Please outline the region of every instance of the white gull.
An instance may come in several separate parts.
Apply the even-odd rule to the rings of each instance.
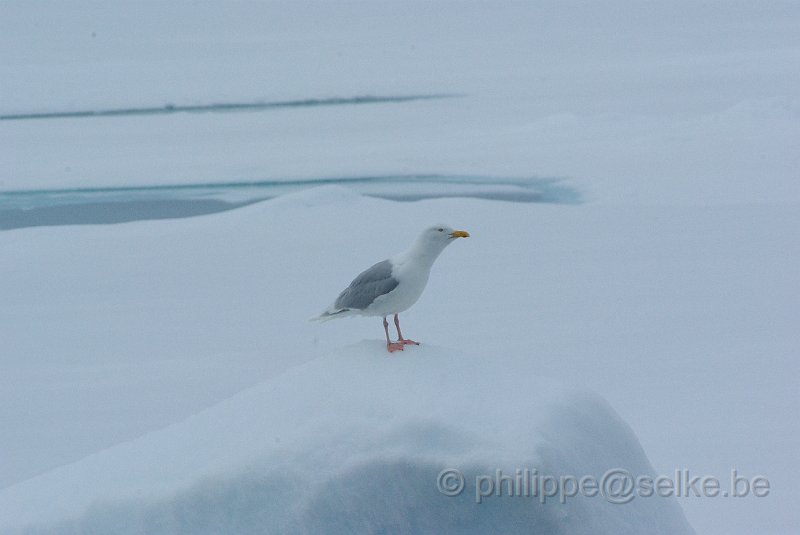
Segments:
[[[418,300],[425,288],[434,262],[445,248],[456,239],[470,237],[467,231],[455,230],[445,225],[435,225],[423,231],[408,250],[376,264],[359,274],[346,289],[342,291],[332,305],[311,320],[322,321],[355,315],[368,316],[382,316],[388,351],[392,352],[403,349],[406,344],[420,345],[419,343],[403,337],[400,328],[399,313],[409,309]],[[398,337],[398,342],[392,342],[389,334],[387,316],[393,315]]]

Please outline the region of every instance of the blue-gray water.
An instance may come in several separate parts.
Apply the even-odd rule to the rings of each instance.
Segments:
[[[405,103],[422,100],[453,98],[460,96],[455,94],[421,94],[417,95],[398,95],[342,97],[275,101],[224,102],[204,104],[186,104],[182,105],[168,104],[161,106],[100,109],[68,110],[35,112],[35,111],[15,113],[0,114],[0,121],[10,121],[44,119],[64,119],[140,115],[160,115],[178,113],[191,113],[247,111],[261,111],[284,108],[297,108],[310,107]]]
[[[525,179],[484,176],[416,174],[354,177],[333,177],[290,181],[270,180],[226,183],[71,189],[37,190],[0,192],[0,231],[39,226],[87,224],[107,224],[141,220],[189,217],[224,211],[307,188],[334,184],[344,186],[366,195],[399,201],[414,201],[431,198],[452,197],[471,197],[518,202],[579,203],[579,194],[556,179],[529,178]],[[417,94],[248,102],[241,102],[104,109],[70,110],[0,114],[0,121],[81,118],[182,113],[257,112],[285,108],[379,104],[402,104],[415,101],[459,97],[455,94]]]
[[[518,202],[564,203],[573,204],[581,201],[578,192],[556,179],[529,178],[519,179],[492,177],[445,175],[400,175],[388,176],[325,178],[289,181],[269,181],[159,186],[46,190],[0,192],[0,231],[38,226],[117,223],[140,220],[179,218],[219,212],[308,188],[334,184],[350,188],[365,195],[399,201],[415,201],[423,199],[450,197],[468,197]]]

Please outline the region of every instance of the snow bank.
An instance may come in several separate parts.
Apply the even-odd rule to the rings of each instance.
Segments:
[[[504,354],[472,353],[426,345],[390,357],[380,342],[366,341],[304,364],[243,392],[176,425],[104,451],[21,484],[0,495],[1,530],[35,524],[34,533],[353,533],[357,532],[470,533],[535,531],[553,533],[691,533],[676,501],[659,498],[639,499],[625,505],[612,505],[600,497],[570,499],[562,506],[555,497],[543,505],[534,497],[494,496],[475,503],[474,477],[478,474],[495,474],[495,470],[536,469],[542,474],[601,477],[608,468],[625,468],[636,474],[654,474],[633,432],[604,401],[536,375],[534,367],[510,366]],[[466,490],[456,498],[437,492],[437,473],[454,467],[466,474]]]
[[[71,514],[94,500],[96,484],[130,512],[132,499],[165,501],[198,485],[201,477],[235,480],[240,472],[277,479],[265,468],[248,470],[242,463],[257,463],[263,440],[256,436],[252,451],[241,436],[215,459],[205,441],[224,451],[222,430],[164,456],[156,443],[150,457],[159,470],[122,474],[120,481],[141,480],[142,495],[122,497],[123,483],[108,482],[96,465],[84,458],[176,424],[232,396],[313,359],[337,359],[330,354],[365,338],[379,342],[384,332],[374,317],[312,325],[305,319],[326,305],[357,271],[400,250],[427,223],[441,220],[471,231],[472,238],[448,249],[436,263],[424,296],[403,318],[404,333],[432,347],[458,348],[442,352],[461,363],[462,357],[500,378],[495,363],[518,373],[533,397],[549,376],[577,389],[599,393],[632,426],[659,475],[681,468],[725,478],[731,469],[768,476],[774,490],[767,499],[681,499],[681,504],[699,532],[789,533],[796,519],[790,469],[798,462],[789,444],[797,442],[798,426],[789,425],[797,403],[798,283],[800,213],[793,205],[715,206],[631,206],[527,204],[468,199],[440,199],[403,203],[363,197],[341,187],[324,187],[225,212],[196,218],[95,226],[32,228],[0,233],[0,248],[13,262],[0,263],[0,340],[0,421],[3,425],[0,471],[4,525],[27,503],[29,519],[46,486],[29,478],[79,460],[86,479],[68,471],[45,474],[48,484],[66,475],[75,486],[49,505]],[[514,405],[498,399],[518,394],[512,387],[477,391],[507,425],[520,420]],[[513,468],[540,458],[506,447],[485,459]],[[508,443],[539,445],[548,425],[533,423]],[[116,475],[115,462],[141,466],[144,452],[117,453],[104,469]],[[449,382],[447,395],[468,407],[461,382]],[[193,454],[198,447],[197,473],[177,484]],[[582,454],[570,448],[555,468],[569,467]],[[343,417],[329,421],[331,428],[354,429]],[[160,459],[179,459],[172,476]],[[359,386],[349,380],[339,383],[343,395]],[[476,448],[489,448],[501,440],[481,438]],[[374,356],[381,365],[396,365],[379,351]],[[599,436],[586,425],[575,436]],[[548,417],[534,410],[530,422]],[[561,426],[558,444],[568,443]],[[598,456],[590,443],[587,460]],[[259,400],[261,413],[272,412]],[[735,409],[736,419],[722,417]]]

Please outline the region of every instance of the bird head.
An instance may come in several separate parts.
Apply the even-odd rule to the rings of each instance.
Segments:
[[[457,238],[465,238],[470,236],[468,232],[461,230],[456,230],[446,225],[441,224],[432,226],[424,230],[418,240],[427,247],[435,249],[442,249]]]

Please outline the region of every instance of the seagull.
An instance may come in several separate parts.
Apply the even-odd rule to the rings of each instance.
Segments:
[[[419,343],[403,337],[400,329],[399,314],[414,305],[421,295],[427,283],[432,265],[444,249],[457,238],[466,238],[470,236],[468,232],[461,230],[455,230],[445,225],[435,225],[424,230],[408,250],[376,264],[361,273],[339,295],[332,305],[316,317],[311,318],[312,321],[326,321],[332,319],[357,315],[382,317],[386,337],[387,349],[390,353],[403,349],[406,344],[420,345]],[[387,316],[393,315],[398,337],[396,343],[390,340]]]

